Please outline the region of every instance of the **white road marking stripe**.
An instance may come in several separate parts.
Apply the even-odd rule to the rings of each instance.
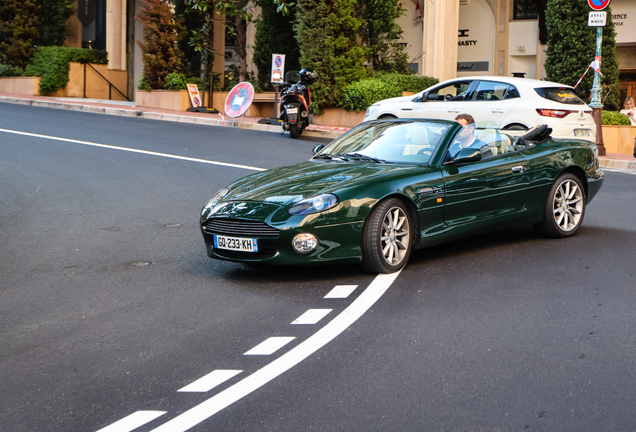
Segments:
[[[157,156],[186,161],[217,165],[256,171],[264,171],[267,169],[244,165],[221,162],[180,156],[169,154],[142,150],[130,148],[115,146],[84,141],[50,136],[23,132],[11,130],[3,129],[0,128],[0,132],[2,132],[39,138],[61,141],[90,146],[123,151],[148,155]]]
[[[358,285],[338,285],[331,290],[324,298],[346,298],[356,289]]]
[[[296,338],[294,337],[271,337],[266,340],[250,350],[243,354],[245,355],[270,355],[272,354]]]
[[[254,391],[293,367],[328,343],[349,327],[367,311],[386,291],[398,276],[400,272],[390,274],[382,274],[377,276],[365,291],[340,314],[310,337],[288,352],[256,372],[237,383],[153,430],[153,432],[182,432],[191,428]]]
[[[178,390],[178,392],[206,392],[228,380],[242,372],[242,370],[216,370]]]
[[[310,309],[290,324],[296,324],[300,325],[309,324],[315,324],[323,318],[333,310],[331,309]]]
[[[138,411],[96,432],[129,432],[153,420],[166,413],[166,411]]]

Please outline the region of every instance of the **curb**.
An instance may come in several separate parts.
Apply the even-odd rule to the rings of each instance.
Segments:
[[[22,105],[27,105],[39,107],[77,111],[101,114],[165,121],[223,127],[232,127],[249,130],[253,130],[277,133],[282,133],[281,127],[279,126],[237,121],[232,119],[195,117],[191,116],[183,115],[159,113],[148,111],[139,110],[134,108],[129,109],[102,107],[64,102],[43,101],[0,96],[0,102],[11,103]],[[311,128],[304,131],[303,135],[311,137],[335,139],[344,134],[348,130],[339,128],[336,130],[323,130]]]
[[[604,158],[599,156],[599,164],[601,167],[610,168],[622,169],[631,170],[636,170],[636,161],[631,161],[612,159]]]

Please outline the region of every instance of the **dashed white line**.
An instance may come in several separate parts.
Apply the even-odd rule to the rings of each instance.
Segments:
[[[192,383],[178,390],[178,392],[206,392],[228,380],[242,372],[242,370],[215,370]]]
[[[346,298],[356,289],[358,285],[338,285],[331,290],[328,294],[323,297],[327,299],[332,298]]]
[[[264,171],[267,169],[250,166],[202,159],[186,157],[163,153],[142,150],[96,143],[92,142],[77,140],[30,133],[4,129],[0,128],[0,132],[8,133],[45,139],[67,142],[89,146],[129,152],[168,158],[186,161],[217,165],[256,171]]]
[[[129,432],[157,418],[166,413],[165,411],[138,411],[96,432]]]
[[[279,349],[291,342],[296,337],[271,337],[266,340],[250,350],[243,354],[245,355],[271,355]]]
[[[340,314],[310,337],[289,351],[256,372],[214,396],[156,428],[152,432],[183,432],[195,426],[230,405],[266,384],[302,361],[331,341],[350,326],[366,312],[386,291],[401,272],[390,274],[382,274],[377,276],[365,291]]]
[[[297,325],[308,325],[315,324],[323,318],[333,310],[331,309],[310,309],[290,324]]]

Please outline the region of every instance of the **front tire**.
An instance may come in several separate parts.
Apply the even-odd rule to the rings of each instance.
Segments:
[[[411,219],[408,209],[402,201],[396,198],[392,198],[381,202],[374,208],[367,220],[363,233],[361,245],[362,253],[362,267],[369,272],[378,273],[392,273],[402,269],[406,264],[412,251]]]
[[[289,129],[290,134],[291,138],[295,139],[299,137],[300,135],[297,124],[290,124]]]
[[[564,173],[557,178],[549,192],[544,211],[544,220],[540,224],[534,225],[536,229],[543,234],[551,237],[560,238],[568,237],[574,235],[578,230],[582,223],[585,212],[585,191],[579,178],[571,173]]]

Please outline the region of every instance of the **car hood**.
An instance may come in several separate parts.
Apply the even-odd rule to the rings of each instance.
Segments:
[[[362,163],[333,161],[317,161],[311,160],[300,164],[278,168],[255,174],[239,180],[229,185],[230,193],[224,197],[223,201],[235,200],[248,201],[256,201],[284,206],[292,205],[302,199],[322,193],[336,193],[340,190],[385,180],[389,176],[399,175],[421,167],[411,165],[395,164]]]

